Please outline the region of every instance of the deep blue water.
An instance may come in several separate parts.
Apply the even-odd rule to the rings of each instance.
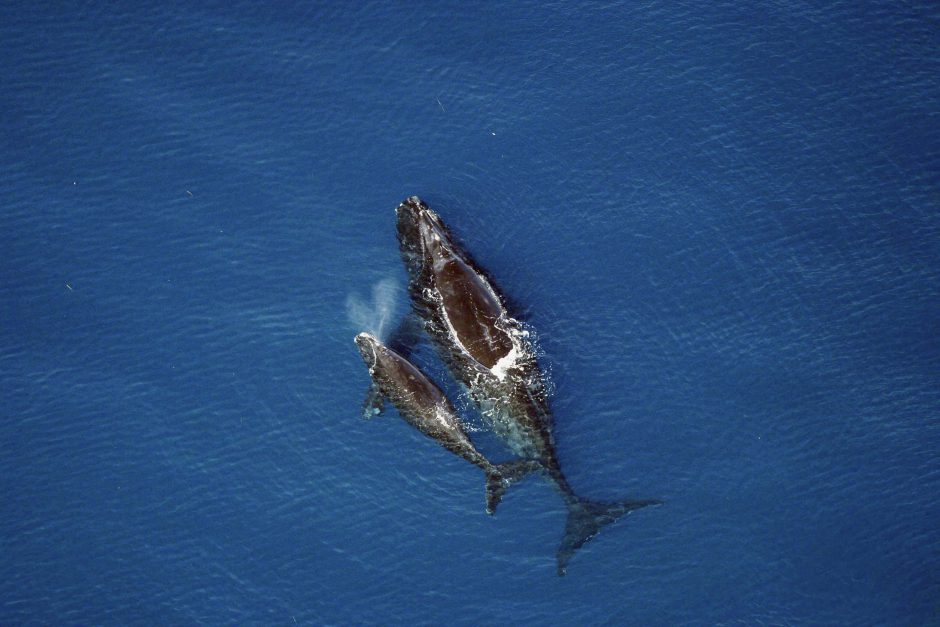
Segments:
[[[160,4],[4,3],[0,9],[0,418],[0,624],[20,624],[935,624],[940,621],[940,49],[935,2],[715,3],[504,4],[342,5],[237,2]],[[574,488],[590,498],[659,497],[668,503],[612,524],[576,555],[564,579],[555,576],[554,553],[565,523],[563,503],[546,483],[531,479],[510,491],[495,518],[483,514],[483,475],[390,415],[367,423],[358,417],[368,377],[351,339],[363,324],[387,325],[407,310],[392,209],[412,193],[427,199],[527,317],[552,376],[558,453]],[[437,377],[444,372],[426,345],[416,356]],[[497,460],[507,456],[495,441],[478,431],[481,446]],[[370,299],[379,284],[397,286],[397,298]],[[365,322],[346,305],[368,302]]]

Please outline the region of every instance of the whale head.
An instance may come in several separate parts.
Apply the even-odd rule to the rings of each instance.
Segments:
[[[436,214],[418,196],[412,196],[400,204],[396,209],[398,238],[401,249],[406,258],[410,270],[419,274],[426,262],[455,254],[457,249],[447,228]]]
[[[370,370],[374,367],[379,357],[379,342],[373,335],[364,332],[359,334],[355,337],[355,342],[363,359],[370,368]]]

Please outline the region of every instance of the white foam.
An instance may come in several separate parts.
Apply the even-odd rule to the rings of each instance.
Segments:
[[[435,419],[445,431],[452,431],[453,427],[449,419],[449,416],[447,411],[444,407],[440,406],[436,406],[434,412],[434,417]]]
[[[508,369],[515,365],[520,355],[516,342],[513,342],[513,348],[505,355],[492,367],[491,372],[501,381],[505,379]]]

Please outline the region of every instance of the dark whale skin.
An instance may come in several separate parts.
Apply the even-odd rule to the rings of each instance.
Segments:
[[[384,397],[389,399],[398,410],[404,420],[451,452],[483,470],[487,477],[486,512],[492,515],[507,488],[526,474],[536,469],[532,462],[518,461],[501,464],[493,464],[475,447],[451,403],[437,385],[412,363],[368,333],[361,333],[354,339],[364,361],[368,367],[373,384]]]
[[[601,503],[581,498],[574,491],[563,474],[556,455],[547,387],[527,331],[508,312],[504,300],[486,274],[458,244],[441,218],[418,197],[409,197],[396,208],[399,246],[409,277],[409,291],[414,312],[424,322],[424,328],[454,378],[463,385],[495,433],[522,459],[536,461],[562,496],[569,511],[565,535],[557,552],[558,574],[565,575],[568,562],[576,550],[597,534],[600,529],[630,511],[662,502],[654,499]]]

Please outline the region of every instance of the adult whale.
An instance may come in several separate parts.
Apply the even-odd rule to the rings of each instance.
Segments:
[[[569,511],[564,535],[556,555],[559,575],[564,575],[572,555],[605,526],[628,512],[662,502],[651,499],[605,503],[591,501],[578,496],[567,481],[558,463],[552,431],[552,419],[544,376],[538,365],[528,332],[507,311],[504,301],[486,275],[458,245],[438,215],[417,197],[410,197],[396,208],[399,245],[409,276],[409,291],[415,313],[424,321],[425,329],[455,379],[462,383],[494,432],[521,458],[538,462],[562,496]]]
[[[515,461],[497,465],[492,463],[476,449],[462,425],[452,405],[437,385],[412,363],[368,333],[361,333],[355,337],[355,341],[372,377],[375,394],[370,394],[374,401],[379,401],[379,395],[390,400],[407,422],[448,450],[482,469],[486,475],[486,512],[492,514],[508,487],[526,474],[536,469],[531,461]],[[381,408],[377,406],[375,411],[370,413],[381,413]]]

